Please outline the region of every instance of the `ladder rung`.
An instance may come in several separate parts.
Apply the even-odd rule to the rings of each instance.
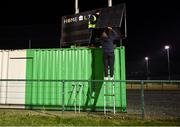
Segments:
[[[109,91],[113,91],[113,89],[108,88],[104,88],[104,90]]]
[[[113,89],[113,87],[111,86],[105,86],[106,89]]]
[[[104,96],[115,96],[115,94],[104,94]]]
[[[106,109],[106,111],[113,112],[113,109]]]
[[[106,102],[106,104],[115,104],[112,102]]]

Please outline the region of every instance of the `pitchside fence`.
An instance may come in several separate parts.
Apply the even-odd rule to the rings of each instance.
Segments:
[[[37,108],[50,110],[48,109],[60,111],[62,114],[67,111],[74,111],[77,113],[95,111],[98,113],[103,113],[104,109],[104,96],[103,87],[99,88],[98,84],[99,82],[103,84],[105,80],[31,80],[9,79],[0,79],[0,108],[12,108],[35,109]],[[114,81],[115,88],[115,103],[116,102],[115,106],[116,110],[115,115],[119,116],[128,117],[140,118],[144,119],[153,118],[180,118],[180,80],[173,81],[169,80],[127,80],[123,81],[119,80],[109,81],[109,80],[105,83],[113,84]],[[126,92],[122,92],[121,87],[120,89],[115,86],[119,85],[125,85],[122,83],[126,83]],[[26,92],[37,92],[31,96],[27,96]],[[39,86],[34,89],[34,85],[36,85],[36,82]],[[110,110],[106,115],[113,114]],[[28,88],[21,84],[28,84]],[[49,82],[52,82],[51,86],[48,86]],[[109,107],[110,108],[114,107],[111,104]],[[110,89],[105,91],[111,91],[111,87]],[[90,90],[94,89],[94,93]],[[38,97],[40,101],[37,101]],[[97,99],[91,99],[95,97]],[[71,94],[66,94],[68,92]],[[121,94],[116,94],[119,92]],[[32,99],[36,97],[37,99]],[[52,101],[55,99],[57,101]],[[43,86],[47,85],[47,87]],[[71,87],[68,86],[71,85]]]

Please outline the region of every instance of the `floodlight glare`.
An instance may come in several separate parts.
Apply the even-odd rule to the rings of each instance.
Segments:
[[[165,47],[166,50],[170,48],[169,44],[168,46],[167,44]]]
[[[148,60],[150,58],[146,57],[145,56],[145,60]]]

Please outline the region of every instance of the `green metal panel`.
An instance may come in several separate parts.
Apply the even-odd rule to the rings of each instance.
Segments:
[[[121,64],[120,69],[120,80],[126,80],[126,71],[125,67],[126,69],[125,64],[125,47],[120,47],[120,55],[121,55],[120,59],[121,57],[120,62],[121,63],[120,66]],[[123,108],[120,110],[125,111],[126,111],[126,82],[121,82],[121,89],[120,87],[121,91],[121,95],[120,93],[121,97],[120,100],[121,98],[121,106],[119,107]]]
[[[125,49],[122,45],[122,47],[118,48],[115,49],[115,80],[126,80],[125,71]],[[119,107],[120,111],[126,111],[126,83],[124,82],[120,82],[122,83],[116,83],[115,86],[115,93],[119,93],[120,94],[116,94],[116,105],[118,109]]]
[[[125,80],[125,48],[123,47],[119,47],[121,48],[115,48],[114,51],[115,55],[114,72],[114,79],[117,80]],[[103,80],[104,76],[104,69],[103,62],[102,49],[94,49],[93,53],[93,57],[92,75],[92,79],[99,80]],[[104,84],[99,82],[93,84],[91,90],[92,98],[94,95],[93,105],[92,109],[97,110],[103,110],[104,102]],[[126,111],[126,83],[124,82],[120,83],[115,83],[115,96],[116,100],[115,105],[116,103],[116,109],[119,111]],[[112,83],[106,83],[106,93],[108,94],[112,94]],[[109,108],[113,106],[113,99],[110,95],[109,97],[106,97],[107,101],[111,103],[112,104],[107,105]]]
[[[89,49],[37,49],[35,50],[27,50],[27,57],[32,58],[32,60],[31,61],[27,60],[27,79],[45,79],[45,80],[49,79],[53,80],[70,79],[84,79],[86,80],[91,79],[91,71],[89,71],[91,68],[91,50]],[[51,82],[33,82],[29,84],[27,84],[26,91],[26,104],[28,105],[32,105],[31,108],[35,107],[44,106],[59,106],[63,103],[61,101],[62,99],[61,94],[62,88],[61,83]],[[79,95],[74,96],[74,94],[72,93],[74,85],[76,85],[78,91],[79,87],[79,84],[81,83],[77,83],[69,82],[70,83],[65,83],[65,94],[64,98],[65,102],[64,103],[66,108],[70,107],[70,109],[74,108],[75,103],[79,103],[80,102],[75,102],[74,98],[76,97],[77,98],[81,97],[81,102],[83,106],[86,101],[87,103],[87,95],[86,95],[88,87],[88,83],[84,83],[83,86],[83,93],[82,97]]]
[[[26,82],[26,87],[24,88],[26,88],[25,92],[26,90],[25,99],[25,104],[27,105],[31,105],[32,103],[32,82]],[[30,58],[32,59],[27,59],[26,66],[26,78],[27,80],[31,80],[32,78],[33,71],[32,73],[33,66],[32,68],[32,66],[33,62],[32,57]],[[28,53],[27,56],[31,56],[32,56],[31,53],[33,52],[26,52]]]
[[[96,48],[92,49],[86,48],[70,48],[65,49],[27,49],[27,57],[32,59],[27,59],[27,71],[26,75],[27,79],[34,79],[67,80],[103,80],[104,75],[103,70],[104,69],[103,64],[102,49]],[[80,104],[83,110],[103,110],[104,102],[103,97],[104,99],[103,83],[98,82],[92,83],[70,82],[66,82],[64,86],[64,102],[62,102],[62,83],[52,82],[26,82],[26,104],[31,106],[31,108],[42,107],[55,107],[60,108],[63,103],[66,110],[74,110],[74,108]],[[115,70],[114,74],[115,80],[125,80],[125,55],[124,47],[115,49]],[[116,95],[116,106],[119,111],[126,111],[126,88],[125,83],[116,83],[116,87],[115,91]],[[76,87],[76,92],[74,95],[73,90]],[[80,86],[82,86],[82,92],[80,92]],[[112,97],[108,99],[112,102]],[[109,86],[112,86],[111,83],[108,83]],[[111,90],[106,91],[111,93]],[[113,106],[109,105],[111,107]]]
[[[91,49],[93,50],[92,55],[92,79],[99,80],[103,80],[104,76],[103,69],[104,68],[103,63],[103,58],[102,49]],[[102,110],[103,108],[103,97],[104,99],[103,92],[103,82],[96,82],[91,85],[91,94],[90,92],[92,99],[92,109],[95,110]]]

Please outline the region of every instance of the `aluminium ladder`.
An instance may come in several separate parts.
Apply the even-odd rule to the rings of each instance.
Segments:
[[[112,104],[113,108],[113,114],[115,115],[116,110],[115,107],[115,83],[113,82],[105,82],[103,83],[104,87],[104,113],[106,116],[107,112],[107,111],[111,111],[107,109],[107,107],[111,107]]]
[[[75,114],[77,111],[77,102],[78,104],[78,110],[80,114],[80,110],[81,106],[80,108],[81,104],[81,100],[82,94],[83,84],[81,83],[80,82],[78,86],[74,83],[71,85],[73,86],[73,90],[71,91],[73,95],[74,108]],[[79,93],[79,98],[77,98],[77,96]],[[79,89],[76,88],[79,86]]]

